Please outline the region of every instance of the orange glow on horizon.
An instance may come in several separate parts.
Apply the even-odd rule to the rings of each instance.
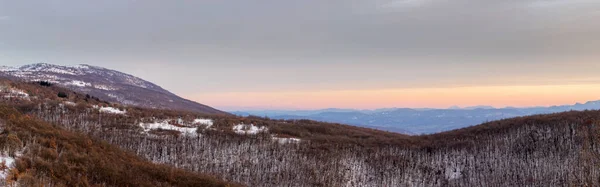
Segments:
[[[464,106],[487,105],[499,107],[513,106],[517,107],[563,105],[600,99],[600,84],[582,84],[580,85],[547,85],[525,86],[487,86],[444,88],[419,88],[399,89],[365,90],[321,91],[275,92],[242,92],[220,93],[200,94],[187,97],[213,107],[229,107],[275,109],[311,109],[334,108],[345,108],[368,109],[397,107],[402,108],[447,108],[451,106]]]

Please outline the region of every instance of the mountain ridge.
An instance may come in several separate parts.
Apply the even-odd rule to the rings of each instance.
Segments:
[[[510,118],[517,117],[541,114],[549,114],[574,110],[578,111],[589,110],[596,110],[600,109],[600,101],[589,101],[584,103],[578,103],[571,105],[560,105],[544,107],[531,107],[519,108],[513,107],[495,108],[487,106],[477,106],[460,108],[454,107],[446,109],[418,108],[413,109],[409,108],[388,108],[369,110],[345,109],[298,110],[266,110],[262,111],[258,110],[248,111],[231,111],[234,115],[246,116],[250,115],[267,117],[275,119],[307,119],[327,122],[348,124],[407,134],[428,134],[452,130],[480,124],[485,122]]]
[[[0,66],[0,76],[8,78],[23,80],[29,82],[39,82],[41,81],[59,85],[65,87],[99,98],[106,101],[122,103],[126,105],[150,108],[164,109],[183,110],[213,114],[219,114],[228,115],[227,113],[213,108],[181,97],[164,89],[158,85],[126,73],[102,67],[82,64],[71,66],[64,66],[45,63],[37,63],[16,67]]]

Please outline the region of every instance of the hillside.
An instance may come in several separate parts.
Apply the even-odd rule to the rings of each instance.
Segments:
[[[131,75],[105,68],[87,65],[67,66],[40,63],[15,67],[0,67],[0,76],[17,80],[36,82],[43,81],[58,85],[99,98],[105,101],[121,103],[125,105],[159,109],[182,110],[212,114],[226,114],[226,113],[215,109],[180,97],[152,83]]]
[[[2,161],[0,185],[5,186],[13,185],[24,186],[236,186],[236,184],[229,184],[210,176],[190,172],[163,165],[154,164],[131,153],[122,150],[105,142],[77,133],[71,132],[23,114],[9,106],[4,104],[0,104],[0,147],[3,151],[0,157]]]
[[[429,135],[411,136],[339,124],[326,123],[307,120],[274,120],[265,118],[225,116],[181,111],[137,108],[86,97],[85,95],[71,92],[65,97],[58,97],[59,92],[69,92],[65,88],[38,84],[5,81],[2,92],[3,104],[16,108],[22,113],[64,129],[100,139],[136,154],[158,164],[165,164],[199,174],[210,174],[224,180],[236,182],[249,186],[596,186],[600,185],[600,149],[597,145],[600,140],[600,111],[579,111],[515,118],[492,122],[457,130]]]

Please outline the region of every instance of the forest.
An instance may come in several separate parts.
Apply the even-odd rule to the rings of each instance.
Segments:
[[[411,136],[359,127],[306,120],[274,120],[254,116],[244,117],[130,107],[115,103],[108,103],[94,97],[44,83],[27,83],[4,80],[0,82],[0,123],[2,127],[0,142],[5,154],[17,158],[15,168],[11,168],[4,184],[62,186],[320,186],[600,186],[600,111],[569,112],[516,118],[490,122],[475,126],[431,135]]]

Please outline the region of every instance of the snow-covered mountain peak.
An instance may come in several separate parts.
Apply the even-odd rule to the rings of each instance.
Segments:
[[[0,66],[0,72],[12,71],[16,70],[16,68],[8,66]]]
[[[69,86],[75,86],[82,87],[81,85],[95,86],[91,84],[80,83],[84,82],[99,82],[97,78],[104,79],[112,84],[116,82],[116,83],[143,88],[147,88],[151,89],[160,87],[131,75],[112,70],[107,69],[100,67],[82,64],[71,66],[63,66],[45,63],[37,63],[35,64],[24,65],[19,67],[10,67],[6,66],[0,67],[0,72],[3,72],[13,76],[25,79],[29,81],[44,81]],[[96,80],[85,80],[91,77],[96,78]],[[117,81],[109,81],[112,79],[120,79]],[[103,86],[105,84],[99,84],[99,86]],[[71,84],[75,82],[79,84]]]
[[[57,74],[74,75],[81,75],[85,73],[85,72],[81,70],[83,68],[72,66],[61,66],[52,64],[44,63],[35,63],[37,64],[22,65],[24,66],[16,67],[11,67],[5,66],[1,68],[0,69],[3,72],[25,74],[38,73],[40,72]]]

